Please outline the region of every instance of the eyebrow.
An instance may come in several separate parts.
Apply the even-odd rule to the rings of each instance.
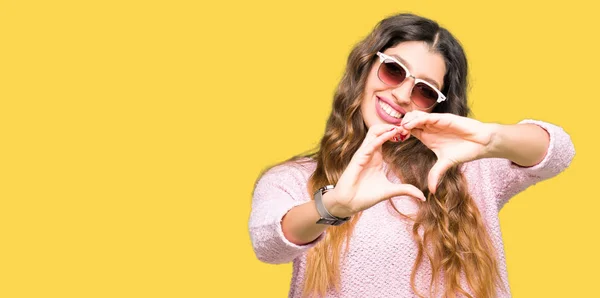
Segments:
[[[427,77],[424,77],[420,79],[422,79],[432,84],[441,91],[441,86],[439,83],[432,79]],[[394,54],[392,54],[388,56],[391,56],[395,58],[403,64],[409,68],[411,68],[410,63],[409,63],[405,60],[399,56]]]

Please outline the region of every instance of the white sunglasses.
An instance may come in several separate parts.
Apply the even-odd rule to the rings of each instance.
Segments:
[[[406,66],[393,57],[377,52],[380,60],[380,64],[377,73],[378,77],[384,84],[395,87],[401,84],[407,77],[413,77],[415,81],[411,94],[411,99],[415,105],[421,108],[428,109],[432,107],[436,104],[445,101],[446,97],[432,84],[424,80],[416,78],[411,74]]]

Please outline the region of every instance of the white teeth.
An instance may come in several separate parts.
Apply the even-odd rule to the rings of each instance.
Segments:
[[[402,115],[386,103],[380,100],[379,103],[380,107],[389,115],[395,118],[401,119]]]

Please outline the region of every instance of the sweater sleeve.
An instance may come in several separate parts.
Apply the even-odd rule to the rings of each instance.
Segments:
[[[547,131],[550,137],[550,140],[546,155],[542,161],[536,165],[529,167],[522,167],[506,159],[498,158],[492,158],[476,160],[466,165],[465,172],[471,183],[475,184],[473,188],[486,192],[490,196],[496,198],[496,203],[499,210],[514,196],[520,192],[537,183],[555,176],[566,169],[570,165],[575,153],[574,146],[569,135],[561,128],[552,124],[540,121],[527,119],[518,123],[529,123],[538,125]]]
[[[255,254],[259,260],[267,263],[278,264],[290,262],[323,239],[325,233],[321,234],[317,239],[307,245],[297,245],[289,241],[283,234],[281,223],[283,217],[289,210],[310,200],[307,188],[307,182],[310,174],[300,165],[290,162],[271,168],[260,177],[255,186],[252,201],[252,208],[249,221],[250,236]]]

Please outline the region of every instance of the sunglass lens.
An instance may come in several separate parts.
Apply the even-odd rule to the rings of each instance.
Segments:
[[[411,97],[414,103],[418,106],[422,108],[428,108],[434,105],[437,101],[438,97],[438,93],[431,87],[426,84],[419,82],[414,86]]]
[[[401,66],[394,62],[384,62],[379,69],[379,78],[385,83],[389,85],[394,86],[400,84],[404,80],[406,76],[406,72]]]

